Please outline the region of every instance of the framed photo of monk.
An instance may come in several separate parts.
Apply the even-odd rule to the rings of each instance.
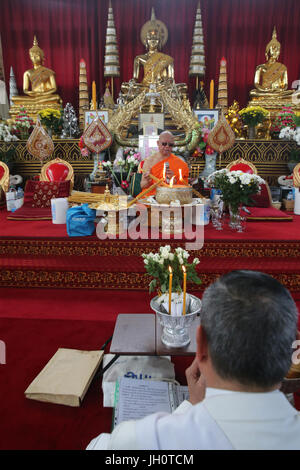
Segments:
[[[156,128],[158,135],[163,129],[164,131],[164,113],[141,113],[139,114],[138,123],[138,131],[143,130],[144,126],[144,123],[150,129],[151,125]]]
[[[87,126],[91,124],[94,119],[98,116],[102,121],[105,124],[107,124],[109,119],[108,112],[107,110],[100,110],[96,111],[92,110],[94,111],[86,111],[85,114],[85,126],[87,129]]]
[[[218,121],[219,117],[219,110],[217,109],[202,109],[198,110],[194,110],[195,115],[196,115],[198,120],[203,126],[205,128],[212,130]]]
[[[151,123],[144,123],[143,126],[143,135],[148,136],[157,135],[157,126]]]

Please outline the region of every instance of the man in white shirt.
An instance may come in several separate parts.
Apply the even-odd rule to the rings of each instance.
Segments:
[[[251,271],[234,271],[223,276],[205,290],[202,300],[201,316],[201,325],[196,331],[197,347],[196,357],[186,372],[190,398],[182,403],[172,414],[156,413],[140,420],[123,422],[116,427],[111,434],[101,434],[91,441],[87,449],[126,450],[146,450],[247,449],[287,449],[300,450],[300,414],[279,390],[281,382],[289,369],[293,352],[292,345],[300,336],[297,331],[298,311],[290,293],[275,279],[263,273]]]

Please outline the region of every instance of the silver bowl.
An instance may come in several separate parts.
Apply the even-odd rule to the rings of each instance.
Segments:
[[[157,296],[152,299],[150,303],[151,308],[156,312],[160,323],[163,329],[161,340],[166,346],[177,348],[187,346],[190,342],[190,327],[193,322],[200,311],[201,307],[201,300],[190,294],[186,294],[186,315],[174,316],[169,314],[165,309],[162,304],[158,301],[159,297]]]

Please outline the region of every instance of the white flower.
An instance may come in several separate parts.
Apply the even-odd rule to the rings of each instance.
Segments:
[[[169,256],[168,257],[170,261],[173,261],[174,259],[174,254],[173,253],[169,253]]]
[[[149,263],[148,259],[144,259],[144,264],[148,264]]]
[[[194,258],[193,263],[195,264],[199,264],[200,262],[201,261],[197,258]]]

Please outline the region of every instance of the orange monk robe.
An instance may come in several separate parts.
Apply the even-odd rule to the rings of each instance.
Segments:
[[[150,173],[159,179],[163,178],[164,166],[167,161],[169,163],[169,167],[174,173],[176,180],[175,184],[179,184],[188,185],[188,181],[189,171],[188,165],[180,158],[172,154],[169,157],[155,164],[151,169]],[[145,197],[151,196],[156,194],[156,188],[146,194]],[[152,181],[147,187],[144,187],[143,192],[155,182],[156,181]],[[180,168],[181,172],[183,181],[180,181]]]

